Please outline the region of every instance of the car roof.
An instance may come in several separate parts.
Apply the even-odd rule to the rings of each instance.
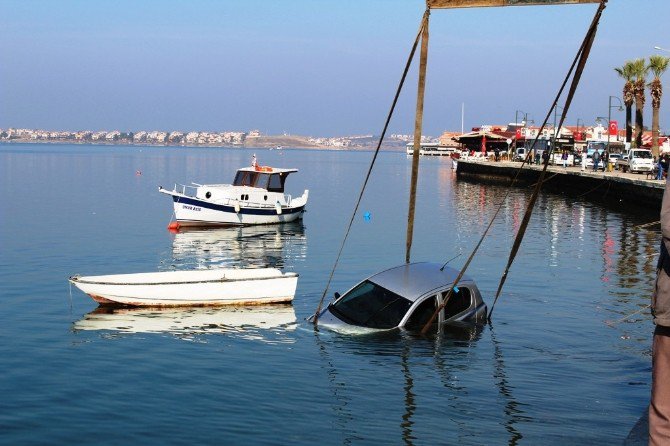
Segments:
[[[385,270],[368,278],[368,280],[377,284],[389,290],[414,302],[420,297],[431,291],[443,288],[454,282],[460,272],[453,268],[446,266],[441,270],[443,265],[438,263],[424,262],[405,264]],[[472,282],[472,280],[465,274],[459,282]]]

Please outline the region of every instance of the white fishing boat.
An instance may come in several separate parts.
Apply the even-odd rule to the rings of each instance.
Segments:
[[[170,228],[177,228],[185,226],[226,226],[272,224],[296,221],[304,215],[309,190],[305,190],[299,198],[285,193],[285,182],[289,174],[297,172],[297,169],[276,168],[258,165],[254,154],[252,165],[238,170],[232,184],[200,184],[194,183],[190,186],[178,184],[171,190],[159,186],[159,192],[170,195],[173,200],[175,222],[171,223]]]
[[[284,273],[274,268],[243,269],[228,268],[218,269],[158,272],[93,276],[71,276],[69,281],[100,304],[136,306],[208,306],[283,303],[292,301],[297,287],[298,274],[291,272]]]

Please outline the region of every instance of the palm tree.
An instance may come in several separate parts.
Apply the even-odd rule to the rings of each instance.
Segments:
[[[670,62],[670,57],[655,55],[649,57],[649,62],[648,69],[653,73],[654,78],[649,84],[652,101],[653,116],[652,117],[652,152],[655,158],[659,156],[659,148],[658,144],[659,130],[659,111],[662,94],[662,84],[660,80],[661,75],[666,71]]]
[[[626,110],[626,142],[630,143],[632,138],[632,107],[635,99],[634,92],[634,84],[633,80],[635,77],[633,71],[633,61],[626,61],[622,67],[615,69],[619,76],[626,81],[623,88],[623,99]]]
[[[633,60],[632,65],[633,73],[636,79],[634,82],[634,93],[636,106],[635,127],[635,147],[639,147],[642,145],[643,123],[643,113],[645,102],[645,97],[646,77],[648,72],[648,68],[644,58]]]

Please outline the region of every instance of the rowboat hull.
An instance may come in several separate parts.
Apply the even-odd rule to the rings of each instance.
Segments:
[[[260,269],[219,269],[188,271],[177,271],[95,276],[72,276],[69,281],[100,304],[107,305],[143,306],[156,307],[246,305],[292,302],[295,293],[298,277],[297,273],[283,273],[274,267]]]

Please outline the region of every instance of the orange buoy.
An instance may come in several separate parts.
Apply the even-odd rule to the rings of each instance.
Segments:
[[[179,230],[179,229],[181,225],[176,221],[170,222],[167,228],[172,231],[173,230]]]

